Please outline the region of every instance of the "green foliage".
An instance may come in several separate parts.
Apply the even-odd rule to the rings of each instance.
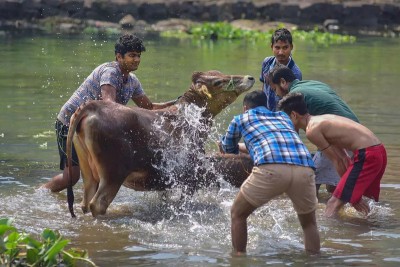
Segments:
[[[238,39],[257,38],[258,32],[250,30],[244,30],[233,27],[230,23],[222,22],[210,23],[207,22],[197,26],[193,26],[189,29],[189,33],[193,35],[194,37],[204,39]]]
[[[271,36],[275,29],[270,29],[269,31],[249,30],[241,29],[233,27],[231,24],[224,22],[219,22],[211,23],[207,22],[202,24],[191,27],[188,32],[191,35],[195,38],[204,39],[244,39],[254,41],[270,41]],[[316,27],[311,31],[296,30],[298,29],[291,30],[294,39],[299,40],[303,40],[312,42],[318,45],[325,45],[347,43],[353,43],[356,41],[356,37],[348,35],[343,35],[319,31]],[[285,26],[280,24],[278,28],[284,27]]]
[[[190,36],[187,32],[179,30],[167,30],[159,33],[161,37],[171,38],[171,37],[180,39],[191,38],[191,34]]]
[[[83,261],[93,266],[97,266],[93,262],[88,259],[88,255],[86,251],[74,249],[65,250],[66,245],[69,243],[69,240],[65,239],[58,233],[48,229],[44,230],[41,235],[41,240],[37,240],[26,233],[19,233],[12,225],[12,219],[4,218],[0,220],[0,266],[75,266],[78,261]]]
[[[292,35],[294,39],[299,40],[311,41],[317,44],[323,45],[336,44],[349,43],[353,43],[357,40],[355,36],[348,35],[332,34],[334,33],[323,32],[319,31],[316,27],[311,31],[298,31],[300,30],[293,31]]]

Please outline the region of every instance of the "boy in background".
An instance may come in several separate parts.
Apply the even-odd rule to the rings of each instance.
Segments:
[[[293,72],[297,80],[302,80],[302,74],[299,67],[295,63],[291,55],[293,48],[292,36],[289,30],[282,28],[275,31],[271,38],[271,47],[273,54],[273,56],[266,57],[263,61],[261,71],[260,80],[263,84],[263,90],[267,97],[266,106],[270,111],[276,111],[276,107],[278,102],[281,98],[274,93],[269,84],[268,74],[271,69],[278,63],[286,66],[293,71]]]

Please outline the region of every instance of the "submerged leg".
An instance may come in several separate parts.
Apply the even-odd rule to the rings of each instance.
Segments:
[[[231,230],[233,250],[235,255],[241,255],[246,253],[247,239],[248,235],[247,234],[247,217],[257,208],[252,205],[246,200],[241,192],[239,192],[235,199],[231,209]]]
[[[370,212],[370,208],[367,202],[364,201],[366,200],[361,199],[360,201],[354,204],[351,205],[357,210],[357,211],[362,213],[366,215]]]
[[[320,252],[320,238],[317,226],[316,220],[315,211],[312,212],[307,214],[298,214],[298,218],[302,227],[304,234],[304,244],[306,252],[306,253],[311,254],[319,254]]]
[[[79,181],[80,175],[80,170],[79,166],[73,166],[72,169],[72,174],[70,178],[68,175],[68,168],[66,167],[64,168],[63,173],[61,173],[53,177],[50,181],[40,187],[49,189],[53,192],[59,192],[65,189],[66,189],[70,182],[70,180],[72,181],[72,185],[74,185]]]

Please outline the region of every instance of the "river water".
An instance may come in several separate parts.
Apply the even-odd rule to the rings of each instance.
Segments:
[[[373,130],[385,144],[388,152],[388,165],[381,186],[381,201],[377,203],[370,202],[371,214],[363,216],[347,205],[339,219],[325,219],[323,213],[328,194],[322,190],[317,212],[318,225],[321,237],[322,252],[320,257],[304,256],[301,229],[289,200],[283,197],[273,200],[249,218],[248,256],[244,258],[231,258],[230,207],[238,189],[221,182],[221,187],[198,191],[185,205],[184,209],[178,209],[180,192],[136,192],[122,187],[105,216],[95,219],[80,212],[79,203],[82,196],[81,181],[75,187],[77,219],[71,219],[67,208],[66,192],[52,193],[37,188],[58,172],[58,153],[55,140],[54,121],[59,109],[81,82],[97,65],[113,59],[113,40],[89,37],[41,36],[0,37],[0,78],[2,85],[0,92],[0,217],[12,217],[17,228],[31,234],[39,234],[46,228],[57,230],[65,237],[71,240],[70,246],[87,249],[92,260],[100,266],[302,266],[398,266],[400,262],[400,220],[399,144],[400,120],[398,86],[400,70],[400,39],[361,38],[354,44],[323,47],[306,42],[295,42],[294,58],[302,70],[304,79],[320,80],[329,84],[345,99],[366,126]],[[231,74],[250,74],[258,80],[262,59],[272,52],[267,44],[238,41],[201,41],[145,38],[146,51],[142,56],[142,63],[136,73],[150,99],[156,103],[176,98],[189,87],[191,72],[214,69]],[[209,150],[215,151],[214,140],[223,133],[233,115],[241,113],[241,97],[217,117],[210,138]],[[261,89],[261,82],[256,82],[254,89]],[[304,143],[314,149],[303,136]]]

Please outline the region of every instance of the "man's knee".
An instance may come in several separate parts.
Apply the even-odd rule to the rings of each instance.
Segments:
[[[301,225],[303,229],[307,228],[311,226],[315,226],[317,225],[316,221],[315,210],[311,212],[306,214],[298,214],[298,217]]]
[[[232,206],[230,211],[231,215],[231,220],[237,220],[242,219],[247,217],[248,216],[244,216],[243,212],[238,205],[234,203]]]
[[[231,208],[231,219],[234,220],[240,220],[247,219],[248,216],[254,211],[256,207],[252,206],[245,198],[241,192],[239,192]]]

